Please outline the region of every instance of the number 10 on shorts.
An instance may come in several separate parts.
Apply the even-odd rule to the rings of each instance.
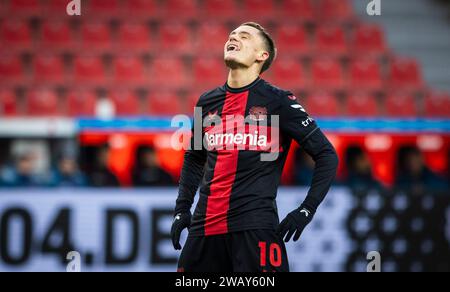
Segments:
[[[282,263],[282,255],[280,246],[276,243],[271,243],[269,247],[269,251],[267,248],[267,243],[265,242],[259,242],[260,256],[260,263],[261,267],[266,267],[267,265],[267,252],[269,252],[269,256],[270,266],[275,267],[280,267]]]

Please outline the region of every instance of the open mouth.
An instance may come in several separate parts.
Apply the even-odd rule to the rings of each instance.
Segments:
[[[238,46],[235,44],[229,44],[227,47],[227,52],[235,51],[239,51],[240,50]]]

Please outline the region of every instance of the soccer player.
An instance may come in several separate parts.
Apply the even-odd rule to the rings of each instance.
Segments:
[[[264,161],[260,155],[268,150],[263,148],[268,137],[260,137],[258,132],[249,131],[250,127],[235,127],[248,132],[225,137],[210,127],[201,127],[205,142],[201,150],[195,149],[186,151],[179,186],[179,191],[171,233],[174,249],[181,250],[180,235],[185,228],[189,228],[189,235],[181,254],[178,265],[178,272],[255,272],[290,271],[284,241],[298,240],[326,195],[335,176],[338,163],[336,152],[326,137],[291,92],[280,89],[260,78],[260,74],[269,69],[276,56],[276,48],[273,40],[263,27],[256,23],[249,22],[241,25],[230,34],[224,48],[224,60],[229,72],[226,84],[202,95],[196,106],[202,108],[202,119],[220,118],[225,124],[230,116],[248,117],[256,122],[275,116],[279,116],[279,138],[278,157],[272,161]],[[311,186],[304,202],[279,223],[276,202],[276,193],[286,158],[293,138],[316,162]],[[193,217],[190,210],[200,185],[199,198]],[[230,142],[246,148],[228,149]],[[222,148],[210,147],[225,143]],[[268,128],[277,125],[269,123]]]

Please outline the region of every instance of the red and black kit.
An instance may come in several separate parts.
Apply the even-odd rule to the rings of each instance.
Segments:
[[[239,252],[233,250],[239,240],[235,239],[240,233],[243,238],[241,245],[245,244],[249,245],[248,249],[254,249],[253,256],[261,253],[261,245],[265,244],[270,259],[270,251],[280,252],[281,259],[286,258],[284,245],[281,239],[277,240],[275,231],[279,223],[276,202],[276,196],[286,158],[293,139],[313,158],[316,163],[312,184],[303,205],[314,212],[323,200],[335,176],[336,156],[334,149],[315,122],[306,112],[292,93],[275,87],[259,78],[244,88],[231,88],[226,84],[202,95],[196,105],[202,109],[202,119],[218,119],[223,122],[222,132],[213,127],[202,127],[202,136],[205,142],[201,150],[187,150],[185,156],[175,214],[189,212],[199,186],[199,198],[189,229],[189,237],[180,260],[180,267],[186,269],[190,266],[189,259],[199,262],[195,255],[207,257],[214,253],[214,247],[218,248],[217,252],[233,256],[229,260],[231,266]],[[229,117],[247,117],[245,124],[241,122],[231,123]],[[261,154],[275,154],[276,159],[264,161]],[[271,268],[261,267],[260,260],[249,259],[254,265],[263,270]],[[278,116],[279,123],[273,124],[272,116]],[[218,244],[215,238],[222,238],[224,244]],[[218,260],[221,256],[217,255],[208,261]],[[207,242],[216,242],[210,246]]]

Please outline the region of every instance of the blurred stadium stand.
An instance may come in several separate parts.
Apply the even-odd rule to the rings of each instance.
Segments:
[[[355,16],[350,1],[322,0],[318,1],[302,0],[263,1],[257,0],[235,1],[194,1],[190,0],[150,1],[135,0],[129,1],[109,1],[97,0],[83,1],[83,18],[71,18],[64,14],[66,1],[54,0],[37,0],[33,1],[3,0],[0,27],[1,41],[8,49],[8,55],[2,55],[0,62],[0,82],[19,87],[25,91],[29,90],[36,84],[45,85],[60,98],[58,88],[69,89],[71,82],[84,87],[109,90],[119,84],[132,90],[144,90],[151,91],[157,87],[177,87],[181,95],[174,102],[182,101],[176,106],[189,113],[190,108],[186,108],[187,92],[206,90],[225,80],[220,64],[223,44],[229,31],[245,19],[254,19],[263,23],[273,34],[277,41],[280,58],[267,76],[270,81],[303,93],[315,92],[318,88],[331,90],[334,95],[356,96],[352,91],[378,91],[389,96],[391,90],[414,92],[419,104],[426,103],[429,89],[423,79],[420,66],[416,60],[395,54],[388,48],[382,28],[374,23],[365,23]],[[430,116],[430,111],[410,111],[410,117]],[[390,107],[387,99],[382,99],[380,104],[382,113]],[[42,115],[47,116],[55,113],[43,111]],[[204,54],[209,54],[208,60],[204,60]],[[207,80],[202,80],[201,75],[208,76]],[[18,111],[19,116],[26,113]]]
[[[441,16],[431,4],[427,5],[420,0],[414,0],[406,12],[399,9],[400,1],[391,1],[383,7],[383,15],[377,18],[366,16],[364,1],[338,0],[228,0],[86,0],[82,2],[82,17],[70,17],[65,14],[67,0],[0,0],[0,118],[77,118],[116,117],[121,118],[169,116],[181,113],[191,115],[197,98],[203,92],[225,82],[226,71],[222,61],[223,47],[229,32],[243,21],[254,20],[263,24],[274,35],[280,56],[264,77],[278,86],[292,90],[313,116],[322,119],[408,119],[450,119],[448,86],[432,78],[437,74],[427,65],[426,76],[422,75],[423,64],[428,62],[431,54],[424,51],[436,51],[445,64],[449,53],[440,34],[450,29],[435,19]],[[417,40],[407,30],[417,30],[417,24],[407,28],[394,20],[397,16],[405,22],[409,13],[421,16],[420,24],[426,24],[426,28],[419,29],[420,36]],[[392,177],[376,166],[377,177],[391,183]],[[179,167],[165,161],[174,176],[178,175]],[[427,37],[426,33],[440,25],[436,33]],[[409,42],[415,42],[408,52]],[[424,54],[408,54],[420,51]]]

